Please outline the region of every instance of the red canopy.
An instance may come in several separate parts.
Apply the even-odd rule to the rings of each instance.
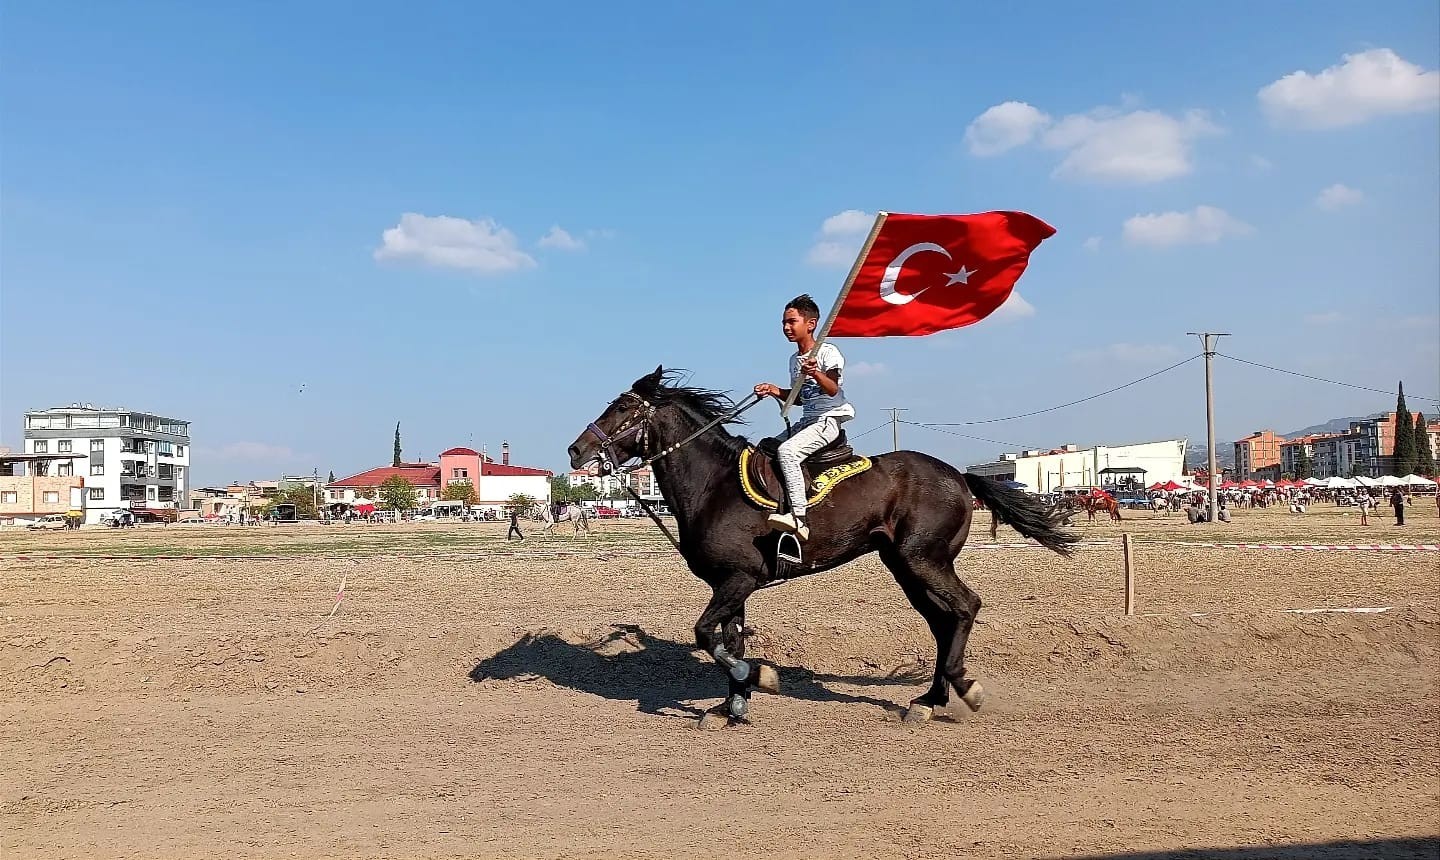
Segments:
[[[372,514],[376,509],[374,504],[362,504],[354,507],[354,513],[362,515],[367,515]]]
[[[1160,483],[1159,481],[1147,488],[1151,491],[1158,491],[1165,490],[1165,485]]]
[[[1239,484],[1240,487],[1246,489],[1258,488],[1260,485],[1257,481],[1247,479]]]
[[[1179,484],[1172,480],[1170,480],[1159,488],[1166,491],[1171,491],[1183,489],[1183,485]]]
[[[1225,481],[1219,485],[1218,489],[1233,489],[1239,487],[1245,487],[1249,482],[1237,484],[1233,481]]]

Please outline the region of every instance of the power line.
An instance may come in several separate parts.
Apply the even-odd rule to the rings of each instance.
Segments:
[[[1216,352],[1216,355],[1245,364],[1276,372],[1287,374],[1315,381],[1323,382],[1375,393],[1398,397],[1398,392],[1385,390],[1353,384],[1276,367],[1222,353]],[[1440,404],[1440,399],[1413,395],[1407,395],[1407,398]]]
[[[1201,357],[1197,354],[1157,371],[1119,386],[1082,398],[1047,408],[1017,415],[963,422],[937,422],[920,425],[935,428],[939,427],[972,426],[1020,419],[1048,413],[1097,399],[1149,380],[1185,365]]]
[[[1011,447],[1024,450],[1033,447],[1017,442],[991,439],[946,429],[946,425],[901,420],[899,423],[915,426],[950,435],[989,443],[1007,447]]]
[[[849,435],[847,432],[847,438],[853,441],[863,437],[866,435],[889,425],[890,421],[886,421],[856,435]]]

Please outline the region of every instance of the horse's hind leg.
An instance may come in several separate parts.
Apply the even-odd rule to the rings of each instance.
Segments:
[[[972,710],[979,708],[984,692],[978,683],[965,677],[964,658],[970,632],[981,605],[980,597],[959,579],[951,562],[907,558],[892,548],[881,552],[881,559],[891,571],[909,601],[925,620],[936,640],[937,652],[934,676],[929,690],[913,701],[906,715],[906,722],[922,722],[929,719],[934,709],[948,704],[950,687],[954,688]]]

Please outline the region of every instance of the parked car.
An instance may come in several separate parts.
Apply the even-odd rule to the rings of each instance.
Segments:
[[[68,528],[65,515],[61,514],[52,514],[44,516],[40,519],[30,523],[27,528],[33,530],[63,530]]]

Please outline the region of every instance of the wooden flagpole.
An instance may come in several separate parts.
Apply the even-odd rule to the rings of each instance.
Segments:
[[[889,213],[884,211],[878,211],[871,230],[860,250],[839,294],[826,318],[816,332],[815,342],[807,356],[813,358],[825,341],[829,331],[837,317],[843,304],[859,274],[862,264],[869,254]],[[794,404],[800,389],[800,378],[797,377],[791,380],[790,393],[781,407],[782,419],[788,415],[788,411]]]

